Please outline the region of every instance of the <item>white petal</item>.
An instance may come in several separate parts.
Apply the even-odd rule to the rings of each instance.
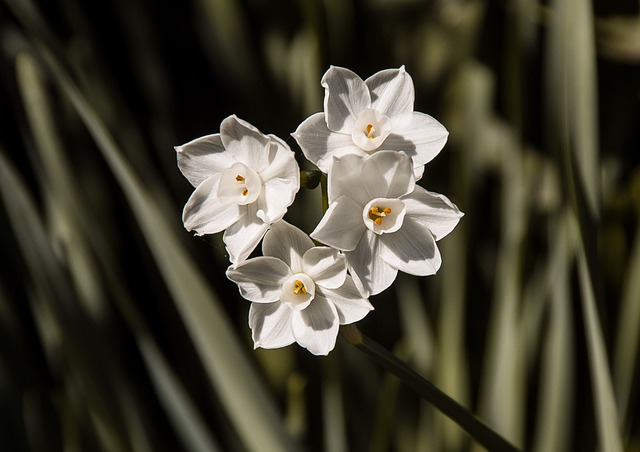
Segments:
[[[220,178],[220,174],[216,174],[200,184],[188,200],[183,211],[183,221],[185,228],[189,231],[196,231],[197,235],[211,234],[219,232],[227,228],[236,222],[240,220],[243,210],[239,205],[227,205],[223,204],[217,195],[217,191]]]
[[[246,209],[245,213],[241,219],[226,229],[223,238],[229,257],[230,262],[234,264],[238,264],[246,259],[251,254],[267,231],[270,225],[265,223],[257,217],[256,212],[257,207],[256,203],[240,207]]]
[[[304,254],[303,259],[304,272],[312,278],[316,284],[324,288],[334,289],[341,286],[344,282],[347,275],[347,265],[345,256],[334,249],[327,247],[315,247],[310,249]]]
[[[430,192],[417,185],[414,192],[402,198],[405,203],[406,209],[406,215],[411,216],[413,220],[429,229],[436,240],[439,240],[451,232],[464,214],[446,196],[439,194]]]
[[[367,191],[363,187],[361,171],[363,166],[364,156],[360,156],[355,154],[351,154],[338,157],[336,157],[328,175],[328,198],[330,203],[332,203],[342,196],[347,196],[363,207],[371,198]]]
[[[238,285],[241,295],[246,299],[253,302],[264,303],[275,302],[281,298],[282,285],[287,277],[291,275],[291,270],[286,264],[277,258],[260,256],[243,262],[235,268],[229,267],[226,272],[227,277],[232,281]]]
[[[332,289],[322,288],[316,292],[316,298],[321,296],[327,298],[336,307],[338,314],[340,324],[348,324],[356,322],[365,317],[370,311],[374,309],[366,297],[365,298],[356,286],[352,278],[349,275],[341,287],[337,289]]]
[[[290,180],[299,185],[299,177],[300,169],[295,159],[295,155],[286,143],[279,138],[273,135],[269,135],[270,143],[267,149],[265,159],[266,166],[258,170],[261,178],[265,183],[274,178]]]
[[[381,71],[368,78],[365,82],[370,91],[372,107],[389,117],[403,113],[413,111],[414,105],[414,85],[411,77],[405,70],[404,65],[398,69],[390,69]]]
[[[437,156],[444,146],[448,137],[448,131],[436,120],[432,117],[426,114],[417,112],[411,112],[399,115],[392,118],[393,124],[393,128],[392,132],[383,143],[382,148],[404,152],[413,159],[415,166],[423,165]]]
[[[303,255],[311,248],[315,246],[309,236],[299,229],[283,220],[273,223],[270,230],[265,237],[262,245],[263,255],[276,257],[286,263],[292,269],[293,273],[303,272]]]
[[[273,179],[262,187],[262,192],[257,205],[258,210],[257,215],[260,219],[267,223],[273,223],[283,218],[289,207],[293,202],[296,194],[299,188],[299,183],[290,180],[282,179]]]
[[[362,219],[362,208],[349,197],[343,196],[331,204],[318,225],[310,235],[313,239],[341,250],[353,250],[358,243],[366,227]]]
[[[357,156],[361,158],[367,156],[366,152],[356,146],[348,146],[335,151],[335,153],[331,155],[328,155],[324,158],[318,161],[317,165],[322,172],[328,173],[332,167],[333,162],[335,158],[351,155]]]
[[[292,316],[291,323],[293,334],[297,343],[308,350],[315,355],[326,355],[334,349],[339,327],[339,321],[337,312],[335,306],[322,297],[316,297],[307,308],[301,311],[295,311]]]
[[[358,244],[354,251],[345,253],[348,261],[352,277],[362,293],[366,295],[375,295],[381,292],[390,286],[395,280],[397,273],[397,269],[380,258],[380,249],[379,236],[372,232],[367,230]]]
[[[441,263],[441,257],[434,238],[428,228],[421,225],[409,218],[406,217],[402,228],[396,232],[391,234],[386,234],[380,237],[380,257],[389,264],[406,273],[418,276],[434,275],[440,267]]]
[[[292,311],[288,308],[279,302],[265,304],[261,303],[252,303],[249,312],[249,323],[252,333],[255,348],[259,347],[269,349],[284,347],[295,342],[291,322]]]
[[[415,184],[415,180],[413,176],[413,163],[405,154],[393,151],[379,151],[372,155],[364,161],[361,173],[361,180],[364,186],[370,195],[370,199],[377,198],[399,198],[404,195],[413,191]]]
[[[333,131],[350,134],[356,117],[361,111],[370,107],[371,101],[368,87],[366,85],[358,75],[345,68],[331,66],[329,70],[325,73],[321,81],[321,85],[325,88],[324,108],[325,116],[328,128]]]
[[[231,155],[238,161],[243,163],[258,172],[262,170],[266,164],[268,149],[270,142],[270,138],[264,135],[256,128],[247,122],[233,115],[228,117],[221,123],[220,130],[221,139],[227,152]]]
[[[175,147],[177,154],[177,165],[182,173],[195,188],[206,179],[213,174],[220,173],[235,163],[235,159],[225,151],[219,134],[214,134],[201,137],[183,145]]]
[[[414,173],[414,177],[416,182],[419,181],[422,177],[424,173],[425,167],[425,165],[421,165],[419,166],[414,166],[413,171]]]
[[[300,124],[297,129],[292,135],[295,139],[302,150],[306,158],[317,166],[323,172],[328,173],[332,163],[332,156],[338,157],[347,154],[355,153],[363,156],[365,153],[354,144],[350,133],[337,133],[330,130],[327,126],[325,119],[325,114],[321,112],[312,115]]]

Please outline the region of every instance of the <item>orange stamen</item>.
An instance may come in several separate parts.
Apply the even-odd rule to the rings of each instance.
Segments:
[[[381,225],[384,217],[388,215],[393,211],[388,207],[385,208],[381,211],[379,207],[375,206],[373,206],[370,210],[369,214],[369,218],[373,221],[378,225]]]
[[[368,123],[366,127],[366,132],[367,136],[369,139],[373,139],[373,133],[375,133],[375,129],[373,125],[373,124]]]
[[[294,287],[293,291],[295,295],[299,295],[301,293],[306,294],[307,292],[305,287],[302,281],[298,280],[295,280],[294,283]]]

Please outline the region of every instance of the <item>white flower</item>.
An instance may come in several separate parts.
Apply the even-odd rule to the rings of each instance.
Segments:
[[[299,189],[299,169],[293,153],[285,142],[273,135],[264,135],[253,126],[233,115],[225,119],[220,126],[220,133],[201,137],[181,146],[176,147],[178,166],[183,174],[196,189],[184,207],[183,220],[186,230],[195,231],[197,235],[211,234],[226,230],[223,237],[231,263],[238,263],[246,259],[262,238],[270,225],[283,217]]]
[[[328,177],[329,208],[310,237],[345,252],[353,278],[363,292],[374,295],[389,287],[396,277],[398,270],[414,275],[423,276],[435,274],[441,263],[441,258],[435,242],[450,233],[463,215],[445,196],[429,192],[416,184],[411,166],[411,160],[404,154],[391,151],[380,151],[365,159],[356,155],[346,155],[335,159]]]
[[[325,89],[324,112],[314,114],[305,120],[292,135],[298,143],[307,159],[317,165],[321,171],[328,173],[332,163],[332,158],[350,154],[364,156],[379,150],[393,150],[403,152],[413,159],[414,170],[417,177],[421,176],[425,164],[434,158],[445,145],[448,135],[447,130],[431,116],[414,111],[414,88],[412,79],[404,68],[383,70],[364,81],[356,74],[345,68],[331,66],[320,82]]]
[[[360,320],[373,308],[367,299],[361,294],[348,274],[345,257],[336,250],[328,247],[316,247],[308,236],[298,229],[282,220],[274,224],[264,238],[262,246],[264,256],[252,258],[227,271],[227,277],[238,285],[242,296],[252,302],[249,315],[249,324],[252,330],[255,347],[270,348],[283,347],[295,342],[316,355],[326,355],[334,348],[340,324],[349,324]]]

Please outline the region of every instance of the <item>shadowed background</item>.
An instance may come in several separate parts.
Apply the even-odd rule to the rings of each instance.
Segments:
[[[181,210],[193,189],[178,171],[173,146],[219,131],[219,123],[231,113],[287,141],[305,168],[310,168],[290,134],[309,115],[322,109],[321,76],[330,65],[346,66],[365,78],[382,69],[405,65],[415,84],[415,109],[436,117],[450,132],[448,145],[427,167],[420,185],[447,196],[466,213],[457,228],[439,243],[444,264],[435,277],[419,278],[401,275],[391,288],[370,300],[376,309],[358,325],[362,331],[397,354],[515,444],[528,450],[640,450],[640,170],[640,5],[634,1],[588,3],[575,0],[532,1],[302,0],[200,0],[165,2],[115,0],[108,2],[5,0],[0,4],[1,81],[0,123],[0,450],[160,451],[165,450],[454,451],[475,449],[466,435],[343,340],[328,357],[315,357],[295,345],[279,350],[253,350],[247,319],[249,304],[223,275],[228,263],[220,236],[196,238],[182,228]],[[309,233],[321,218],[320,193],[302,189],[286,218]]]

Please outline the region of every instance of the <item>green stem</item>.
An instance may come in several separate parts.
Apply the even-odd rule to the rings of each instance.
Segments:
[[[321,186],[322,200],[322,205],[323,213],[324,213],[328,210],[329,204],[328,200],[327,181],[327,176],[326,174],[322,174],[320,181]]]
[[[390,352],[371,339],[361,333],[355,324],[341,326],[341,335],[350,343],[354,345],[373,360],[397,377],[407,386],[433,405],[444,414],[453,420],[481,445],[491,451],[517,451],[520,450],[486,425],[464,407],[443,392]]]

